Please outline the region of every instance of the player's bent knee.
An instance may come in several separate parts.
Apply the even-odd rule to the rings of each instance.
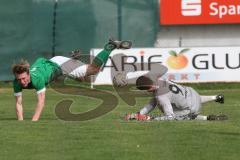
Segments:
[[[87,68],[87,75],[94,75],[98,73],[100,71],[100,67],[96,65],[93,64],[89,64]]]

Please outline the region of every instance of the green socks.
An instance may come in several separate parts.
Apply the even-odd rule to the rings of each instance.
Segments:
[[[113,44],[109,44],[109,43],[105,45],[103,50],[99,53],[97,55],[93,60],[93,64],[98,65],[96,66],[102,67],[107,61],[109,56],[113,49],[114,51],[115,47]]]

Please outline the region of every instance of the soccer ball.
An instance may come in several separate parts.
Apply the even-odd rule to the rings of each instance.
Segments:
[[[114,85],[118,87],[123,87],[127,85],[128,85],[127,79],[126,78],[126,74],[124,73],[118,73],[114,75],[112,80]]]

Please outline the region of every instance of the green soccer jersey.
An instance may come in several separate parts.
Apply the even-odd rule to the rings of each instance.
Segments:
[[[43,58],[38,58],[34,64],[30,66],[30,77],[31,81],[26,88],[24,88],[20,85],[16,79],[13,82],[14,94],[17,95],[22,92],[22,89],[36,89],[37,93],[41,91],[45,90],[45,86],[58,74],[61,73],[61,69],[59,65],[47,59]]]

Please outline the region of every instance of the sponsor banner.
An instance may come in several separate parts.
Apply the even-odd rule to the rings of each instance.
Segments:
[[[107,63],[103,69],[98,75],[95,80],[94,85],[105,84],[112,84],[111,75],[111,69],[115,69],[122,70],[128,72],[126,69],[129,65],[133,67],[135,71],[144,71],[149,70],[150,64],[159,63],[164,65],[168,68],[168,72],[164,76],[164,78],[178,82],[240,82],[240,47],[201,47],[197,48],[138,48],[126,50],[116,50],[112,52],[110,57]],[[90,52],[94,57],[102,50],[100,49],[94,49]],[[119,55],[123,56],[120,54],[124,54],[123,58],[116,60],[112,57]],[[137,67],[136,62],[141,64],[146,63],[149,65],[141,65]]]
[[[185,24],[215,24],[236,23],[240,23],[240,1],[238,0],[161,0],[160,3],[160,23],[164,25]]]

